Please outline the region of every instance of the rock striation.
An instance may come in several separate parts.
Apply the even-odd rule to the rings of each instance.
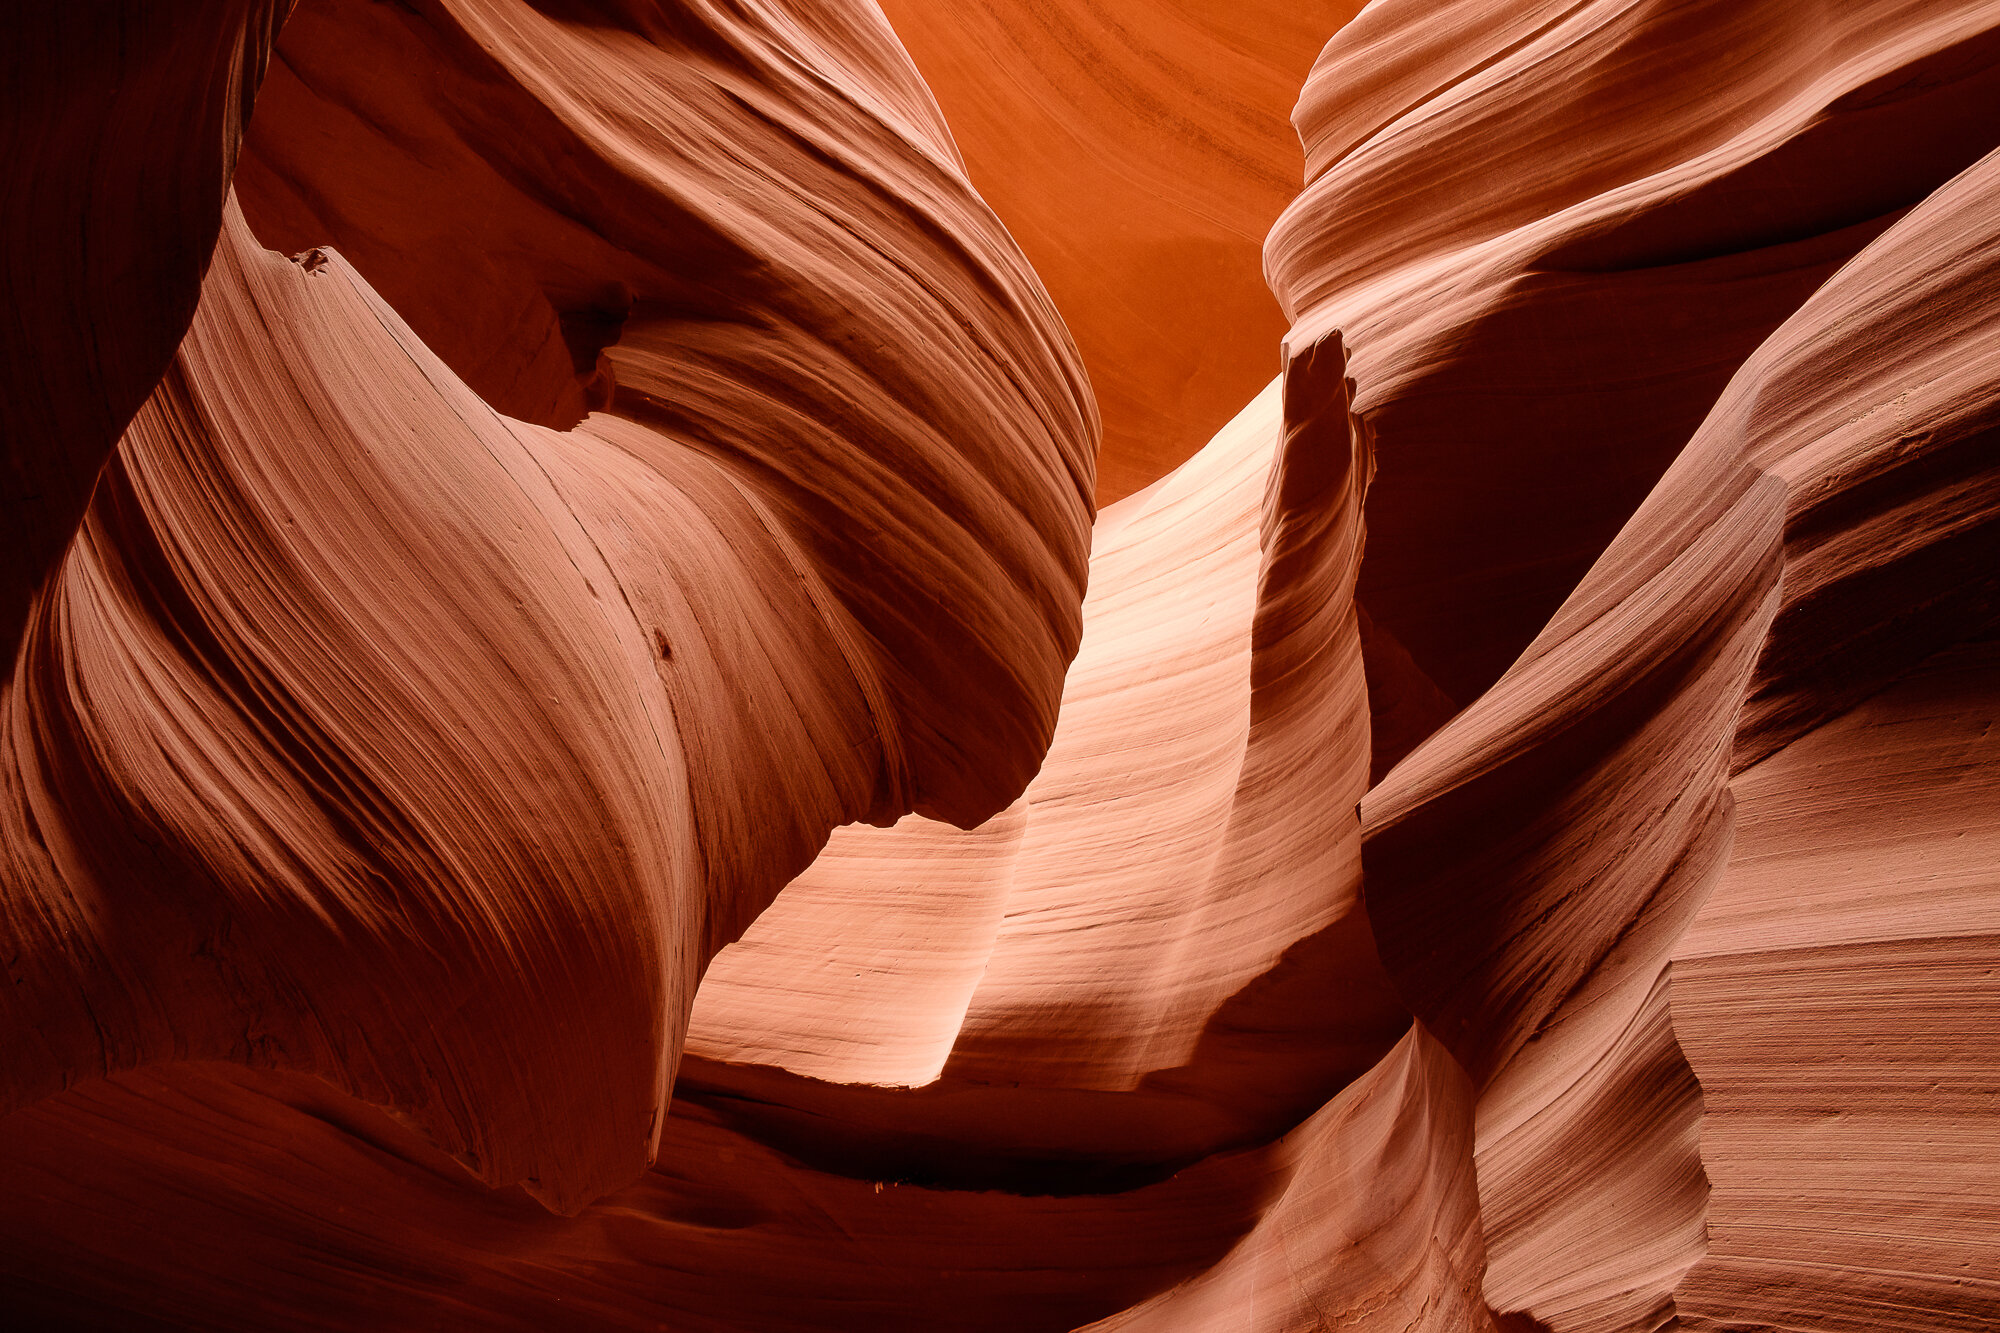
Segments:
[[[1279,290],[1294,293],[1293,347],[1333,325],[1355,346],[1356,410],[1375,432],[1378,457],[1361,585],[1391,706],[1374,742],[1380,779],[1363,803],[1366,910],[1398,992],[1473,1078],[1487,1302],[1504,1318],[1555,1329],[1696,1326],[1960,1328],[1995,1309],[1958,1237],[1981,1226],[1976,1206],[1912,1226],[1885,1197],[1927,1213],[1940,1205],[1886,1160],[1896,1133],[1882,1122],[1835,1150],[1846,1193],[1772,1175],[1709,1116],[1721,1088],[1700,1054],[1721,1041],[1745,1087],[1812,1085],[1811,1058],[1790,1043],[1826,1020],[1805,997],[1767,1025],[1749,1017],[1770,979],[1812,967],[1814,871],[1768,881],[1801,939],[1736,937],[1734,1018],[1690,1028],[1681,1005],[1712,991],[1705,913],[1738,865],[1739,786],[1794,810],[1818,806],[1819,771],[1793,765],[1856,724],[1844,711],[1993,631],[1991,370],[1973,353],[1993,315],[1991,197],[1995,165],[1977,107],[1992,106],[1999,49],[1984,7],[1853,8],[1837,41],[1779,7],[1733,10],[1732,50],[1783,53],[1739,86],[1765,109],[1761,122],[1704,103],[1717,128],[1679,147],[1660,135],[1654,95],[1672,87],[1606,61],[1675,61],[1680,77],[1720,76],[1683,43],[1641,38],[1670,15],[1612,5],[1554,15],[1546,28],[1487,30],[1496,55],[1417,111],[1355,143],[1309,84],[1298,117],[1320,175],[1273,234],[1269,257]],[[1604,161],[1570,152],[1537,217],[1519,197],[1449,196],[1486,212],[1445,236],[1404,212],[1405,281],[1343,265],[1320,218],[1360,219],[1390,164],[1448,123],[1463,146],[1487,123],[1511,159],[1535,145],[1505,101],[1510,83],[1577,60],[1627,93],[1634,118],[1596,117]],[[1603,419],[1654,429],[1670,394],[1707,415],[1628,519],[1603,483],[1558,526],[1541,507],[1598,469],[1633,465],[1632,436],[1607,450]],[[1942,973],[1871,1002],[1858,965],[1853,1004],[1916,1050],[1898,1101],[1923,1125],[1924,1084],[1964,1077],[1916,993],[1949,992],[1950,931],[1934,945]],[[1587,318],[1534,308],[1558,300],[1631,322],[1655,299],[1685,304],[1699,294],[1704,308],[1778,322],[1736,367],[1709,320],[1663,319],[1647,331],[1662,355],[1621,347],[1625,382],[1589,373],[1605,345]],[[1400,464],[1415,487],[1437,495],[1413,562],[1465,540],[1485,571],[1448,584],[1453,640],[1431,651],[1445,606],[1399,575],[1393,472]],[[1526,360],[1568,372],[1525,410],[1541,414],[1579,397],[1578,430],[1528,419],[1530,448],[1462,452],[1520,419],[1473,409],[1524,396],[1505,369]],[[1730,1246],[1767,1246],[1784,1233],[1815,1238],[1723,1298],[1714,1295]],[[1449,700],[1482,691],[1448,723],[1403,753],[1424,678]],[[1565,600],[1522,650],[1501,624],[1536,581]],[[1613,519],[1623,525],[1575,585],[1546,554]],[[1314,77],[1330,83],[1365,55],[1378,6],[1333,42]],[[1484,520],[1455,521],[1465,473],[1504,458],[1527,469],[1478,487]],[[1828,1116],[1866,1115],[1895,1076],[1884,1071],[1849,1096],[1823,1084]],[[1948,1119],[1947,1154],[1976,1155],[1978,1113]],[[1854,1265],[1818,1269],[1829,1237],[1851,1233]],[[1486,647],[1516,658],[1490,686],[1471,658]],[[1694,358],[1734,373],[1710,406]],[[1757,1223],[1738,1223],[1748,1172],[1759,1179]],[[1948,760],[1919,780],[1957,790],[1966,780]],[[1775,271],[1802,285],[1788,299],[1764,282]],[[1882,826],[1882,846],[1917,834]],[[1821,972],[1816,994],[1846,990]]]
[[[1,1312],[28,1328],[826,1330],[1936,1331],[2000,1326],[2000,740],[2000,10],[1983,0],[1374,2],[1361,11],[1092,0],[931,7],[832,0],[212,4],[175,26],[118,5],[28,18],[52,58],[9,69],[16,328],[6,351],[17,648],[0,699]],[[1278,200],[1271,108],[1294,98],[1305,184]],[[1283,319],[1239,299],[1245,246],[1270,225],[1262,260]]]
[[[1370,541],[1358,593],[1387,656],[1407,657],[1455,712],[1491,686],[1537,635],[1681,451],[1742,362],[1833,273],[1903,213],[1993,148],[1989,112],[2000,92],[1991,7],[1981,3],[1743,4],[1488,4],[1375,3],[1324,50],[1294,116],[1306,147],[1308,185],[1269,237],[1266,269],[1292,320],[1293,347],[1340,328],[1353,351],[1358,410],[1378,432],[1380,464],[1369,495]],[[1380,756],[1381,772],[1415,736]]]
[[[0,134],[5,150],[5,259],[0,261],[0,302],[8,312],[0,387],[0,528],[9,534],[0,571],[0,658],[12,660],[37,590],[62,560],[87,504],[97,473],[132,416],[160,379],[189,323],[218,230],[241,137],[288,0],[211,0],[172,11],[137,0],[87,0],[69,7],[26,7],[10,16],[0,72],[7,110]]]
[[[425,345],[334,245],[284,258],[261,248],[232,204],[188,335],[108,463],[63,564],[35,601],[4,704],[8,1107],[22,1106],[85,1079],[157,1061],[220,1060],[307,1072],[406,1117],[484,1181],[527,1185],[564,1213],[632,1179],[654,1155],[700,970],[846,822],[924,812],[973,825],[1009,803],[1042,757],[1079,626],[1095,421],[1073,352],[1031,273],[960,176],[919,84],[878,18],[834,12],[816,33],[771,14],[692,31],[704,12],[637,14],[627,29],[576,24],[506,5],[389,11],[328,3],[280,41],[281,62],[306,67],[354,21],[459,57],[480,94],[452,103],[453,73],[402,62],[445,107],[399,104],[408,85],[365,77],[365,126],[533,106],[552,137],[539,181],[514,154],[534,139],[492,137],[514,190],[588,197],[589,177],[621,183],[615,201],[563,224],[596,237],[597,278],[631,295],[614,358],[590,380],[610,408],[567,432],[498,414]],[[404,236],[364,210],[324,237],[370,256]],[[438,264],[420,274],[446,303],[478,278]],[[707,309],[683,300],[640,256],[716,293]],[[475,337],[515,332],[454,303]],[[787,201],[737,202],[777,180]],[[623,75],[626,97],[583,97]]]

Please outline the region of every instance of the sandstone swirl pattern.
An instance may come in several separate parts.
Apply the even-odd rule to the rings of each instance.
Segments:
[[[1097,410],[1069,337],[1001,222],[1041,261],[1126,432],[1145,386],[1255,359],[1244,347],[1120,360],[1163,339],[1133,309],[1251,337],[1237,288],[1127,260],[1241,230],[1274,156],[1255,115],[1302,15],[1090,0],[891,13],[948,108],[965,106],[976,196],[939,112],[875,8],[830,0],[650,3],[305,0],[294,14],[217,0],[170,33],[132,7],[113,77],[57,19],[12,131],[46,183],[9,224],[60,264],[0,269],[61,353],[40,378],[8,347],[23,538],[8,554],[23,638],[0,711],[9,1114],[0,1120],[0,1308],[34,1326],[196,1328],[1406,1330],[1960,1330],[2000,1324],[2000,362],[2000,11],[1988,0],[1377,0],[1329,36],[1293,113],[1307,174],[1263,252],[1290,330],[1263,350],[1279,375],[1201,449],[1120,436],[1105,451],[1123,497],[1090,520]],[[1151,135],[1167,145],[1093,200],[1048,191]],[[1117,201],[1159,211],[1104,230],[1101,272],[1066,248]],[[137,124],[173,154],[174,189],[122,146]],[[104,198],[172,215],[157,231],[121,234]],[[1187,75],[1188,105],[1137,119],[1172,71]]]
[[[224,1060],[311,1072],[403,1115],[492,1185],[521,1181],[565,1213],[634,1177],[652,1157],[699,972],[842,823],[913,809],[972,825],[1008,803],[1040,761],[1078,629],[1095,422],[1074,355],[1030,272],[966,184],[923,90],[880,22],[864,12],[660,10],[621,27],[567,24],[512,5],[397,11],[332,5],[300,14],[277,59],[307,66],[349,23],[426,52],[424,102],[372,81],[362,123],[446,135],[481,113],[537,126],[538,137],[491,132],[494,157],[439,163],[469,176],[437,187],[475,204],[497,175],[523,199],[578,198],[525,292],[479,291],[555,314],[568,282],[615,287],[625,305],[610,366],[585,367],[605,411],[567,433],[499,415],[428,349],[339,252],[424,244],[359,209],[290,262],[260,248],[232,204],[192,327],[111,459],[65,561],[36,599],[5,704],[8,1105],[16,1107],[90,1077],[156,1061]],[[391,272],[391,293],[427,281],[463,337],[508,336],[443,262]]]
[[[1588,5],[1433,10],[1419,40],[1381,53],[1415,9],[1376,5],[1329,46],[1299,106],[1312,180],[1266,251],[1299,348],[1337,328],[1355,349],[1356,410],[1377,438],[1360,595],[1370,616],[1377,784],[1362,803],[1366,909],[1396,989],[1475,1082],[1475,1155],[1490,1307],[1523,1328],[1964,1327],[1993,1317],[1991,1210],[1913,1159],[1985,1160],[1990,1108],[1954,1092],[1994,1049],[1966,1035],[1965,960],[1984,957],[1982,757],[1955,738],[1981,711],[1977,648],[1994,630],[1994,371],[1979,348],[1995,319],[1992,118],[2000,92],[2000,19],[1985,5],[1851,4],[1808,19],[1791,6]],[[1864,925],[1799,845],[1842,783],[1930,789],[1870,810],[1859,846],[1930,848],[1936,869],[1905,886],[1874,880],[1898,920]],[[1963,691],[1925,722],[1894,701],[1936,670]],[[1817,1045],[1842,1029],[1902,1048],[1873,1062]],[[1394,207],[1421,161],[1443,211]],[[1357,77],[1399,109],[1373,124],[1351,99]],[[1787,1137],[1823,1115],[1823,1150]],[[1496,155],[1516,170],[1504,185],[1476,163]],[[1740,924],[1761,889],[1764,933]],[[1798,859],[1773,867],[1772,839]]]

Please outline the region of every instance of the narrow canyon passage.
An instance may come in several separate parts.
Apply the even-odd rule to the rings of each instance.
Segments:
[[[1992,0],[967,0],[204,0],[179,8],[94,0],[6,20],[4,443],[6,681],[0,685],[0,1325],[27,1329],[1192,1330],[1532,1333],[2000,1329],[2000,4]]]

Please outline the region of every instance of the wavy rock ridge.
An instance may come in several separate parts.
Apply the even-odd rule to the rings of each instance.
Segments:
[[[1124,310],[1177,310],[1194,328],[1206,297],[1195,278],[1124,264],[1148,235],[1192,255],[1209,226],[1241,238],[1275,158],[1257,110],[1307,17],[1160,5],[889,7],[993,200],[1079,331],[1082,360],[872,6],[306,2],[293,14],[213,5],[171,35],[112,6],[131,39],[112,82],[53,18],[52,70],[11,83],[16,141],[62,165],[14,225],[67,267],[74,296],[13,269],[52,337],[89,340],[117,283],[111,255],[151,251],[162,265],[95,360],[39,380],[10,349],[29,522],[10,556],[25,632],[1,708],[8,1086],[0,1307],[38,1327],[1316,1330],[1963,1329],[2000,1325],[1995,967],[2000,966],[2000,11],[1970,0],[1819,5],[1376,1],[1329,35],[1294,112],[1305,188],[1275,222],[1264,266],[1287,319],[1280,375],[1191,458],[1184,431],[1277,338],[1218,297],[1218,368],[1143,431],[1132,404],[1180,366]],[[70,252],[46,239],[102,217],[102,182],[147,201],[163,186],[116,151],[62,156],[178,106],[153,129],[210,204],[149,202],[173,227]],[[1050,186],[1161,145],[1099,200],[1073,203]],[[1083,365],[1106,394],[1108,495],[1088,531],[1096,413]],[[1163,71],[1215,71],[1171,116]]]
[[[395,1108],[490,1183],[524,1181],[564,1212],[633,1177],[652,1156],[699,971],[844,822],[918,809],[974,824],[1008,802],[1041,757],[1077,629],[1094,422],[1062,330],[1004,235],[966,187],[918,84],[879,25],[799,31],[777,13],[711,30],[700,56],[663,11],[652,34],[570,26],[525,12],[473,6],[385,18],[532,104],[566,139],[553,170],[617,176],[624,190],[597,215],[565,219],[596,236],[601,278],[628,294],[606,411],[566,434],[494,413],[331,248],[272,256],[231,210],[192,328],[105,470],[68,558],[35,603],[7,702],[10,1107],[99,1074],[159,1060],[221,1059],[314,1072],[363,1099]],[[638,256],[669,256],[734,294],[727,312],[680,301]],[[732,205],[731,178],[788,181],[792,214]],[[582,103],[561,92],[575,70],[628,78],[629,101]],[[332,5],[298,16],[301,65],[350,15]],[[340,221],[364,253],[399,241],[365,215]],[[588,195],[585,183],[516,177],[515,185]],[[663,132],[692,105],[705,135]],[[457,294],[462,275],[432,267],[425,279]],[[449,67],[429,88],[453,110]]]

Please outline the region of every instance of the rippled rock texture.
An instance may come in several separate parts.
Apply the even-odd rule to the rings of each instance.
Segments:
[[[9,19],[4,359],[7,680],[0,698],[0,1322],[29,1328],[352,1329],[1936,1330],[2000,1327],[2000,8],[1967,0],[1339,4],[709,0],[207,0],[177,8],[93,0]]]

